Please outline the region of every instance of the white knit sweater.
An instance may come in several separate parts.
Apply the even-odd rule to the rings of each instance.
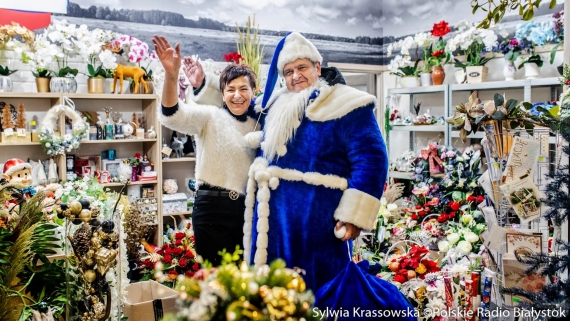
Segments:
[[[178,111],[171,116],[165,116],[160,110],[158,116],[161,123],[165,126],[179,132],[194,136],[196,143],[196,161],[195,174],[198,184],[204,183],[245,194],[249,168],[255,156],[255,150],[246,146],[244,136],[255,129],[256,120],[249,117],[245,122],[238,121],[226,110],[218,107],[206,105],[198,105],[190,100],[187,104],[179,102]]]

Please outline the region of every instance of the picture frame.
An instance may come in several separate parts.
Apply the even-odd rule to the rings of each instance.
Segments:
[[[118,170],[120,165],[123,161],[123,159],[117,159],[113,160],[102,160],[102,162],[101,169],[104,171],[108,171],[110,175],[111,178],[117,178],[119,177]]]
[[[99,183],[104,184],[110,183],[111,181],[110,173],[107,171],[102,170],[100,171],[96,171],[95,173],[95,177],[98,179]]]
[[[527,255],[538,254],[542,253],[542,234],[534,234],[512,233],[507,232],[505,238],[506,236],[506,252],[512,254],[518,253],[520,255]]]

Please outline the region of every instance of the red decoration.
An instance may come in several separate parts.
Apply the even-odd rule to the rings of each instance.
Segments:
[[[421,152],[421,157],[429,162],[429,167],[431,175],[432,174],[436,174],[443,173],[444,171],[443,166],[443,162],[439,157],[438,155],[437,144],[433,143],[430,143],[428,148],[426,149],[422,149]]]
[[[438,37],[442,37],[446,35],[446,34],[450,32],[450,28],[447,22],[443,20],[438,23],[434,24],[433,28],[431,32],[433,36]]]
[[[224,55],[223,57],[226,62],[229,62],[240,63],[240,60],[244,60],[244,58],[237,52],[231,52],[229,53]]]
[[[21,26],[33,31],[34,30],[44,28],[50,25],[51,21],[51,13],[35,12],[27,12],[16,10],[0,9],[0,25],[10,25],[14,22],[19,23]]]

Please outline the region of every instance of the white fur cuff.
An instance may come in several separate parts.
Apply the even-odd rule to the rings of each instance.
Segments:
[[[206,73],[204,82],[206,82],[204,86],[197,95],[193,96],[192,100],[198,104],[205,105],[210,105],[220,107],[222,107],[223,100],[222,99],[222,95],[219,86],[219,76],[213,73]]]
[[[340,221],[353,224],[362,229],[368,231],[372,230],[380,208],[380,200],[364,192],[354,189],[346,189],[334,214],[334,218]]]
[[[256,132],[251,132],[247,134],[244,136],[245,142],[245,146],[254,149],[256,149],[260,147],[263,136],[263,132],[261,131],[254,131]]]

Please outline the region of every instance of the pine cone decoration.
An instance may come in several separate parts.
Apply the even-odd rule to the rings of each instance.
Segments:
[[[73,248],[76,255],[81,256],[88,252],[90,245],[90,241],[92,236],[92,232],[91,227],[87,224],[83,224],[74,234],[71,244]]]

